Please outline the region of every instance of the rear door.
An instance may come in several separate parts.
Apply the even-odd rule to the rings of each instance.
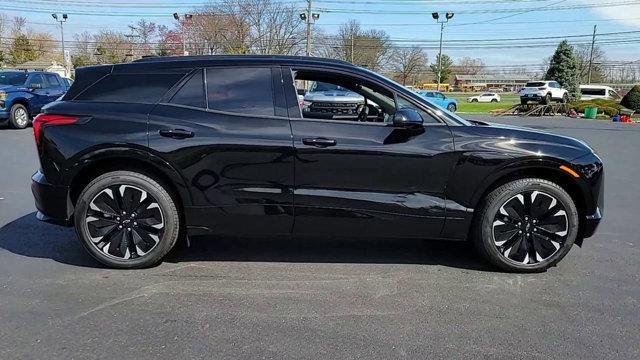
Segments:
[[[290,105],[291,124],[295,149],[295,234],[311,234],[361,236],[438,237],[445,219],[445,205],[444,190],[453,162],[453,141],[448,126],[438,121],[413,103],[399,97],[397,101],[397,107],[414,107],[424,115],[425,127],[418,129],[399,128],[379,119],[368,122],[303,118],[300,110]],[[364,79],[355,75],[342,74],[342,82],[375,87]],[[288,98],[292,104],[295,98],[294,82],[291,77],[284,82]],[[380,92],[390,96],[392,105],[394,95],[391,91],[380,88]],[[301,68],[308,71],[317,70]]]
[[[293,223],[293,150],[290,127],[284,102],[280,67],[259,66],[233,67],[213,67],[196,70],[157,106],[150,115],[149,132],[150,147],[181,173],[190,191],[193,205],[184,208],[190,234],[210,233],[231,234],[290,234]]]

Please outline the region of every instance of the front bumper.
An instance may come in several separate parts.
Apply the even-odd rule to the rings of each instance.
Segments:
[[[72,222],[74,207],[70,200],[69,192],[69,188],[64,186],[58,186],[48,183],[41,171],[37,171],[32,177],[32,183],[31,188],[35,201],[35,205],[38,211],[37,215],[37,219],[47,222],[65,226],[70,226]]]
[[[582,229],[582,238],[588,238],[593,236],[602,219],[602,215],[599,206],[596,210],[595,213],[591,215],[587,215],[585,221],[584,225]]]

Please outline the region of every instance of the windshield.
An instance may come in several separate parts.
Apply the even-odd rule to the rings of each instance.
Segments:
[[[315,81],[311,87],[310,91],[314,92],[335,91],[348,91],[348,90],[340,86],[333,84],[322,82]]]
[[[0,72],[0,84],[5,85],[22,85],[26,82],[27,76],[27,74],[22,72]]]

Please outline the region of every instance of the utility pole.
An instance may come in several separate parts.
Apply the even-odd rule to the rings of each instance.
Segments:
[[[442,51],[443,35],[445,23],[449,23],[447,22],[454,17],[454,12],[447,12],[445,15],[445,19],[440,20],[440,15],[437,11],[432,13],[432,18],[441,25],[440,30],[440,38],[439,45],[438,62],[437,85],[437,91],[440,91],[441,78],[442,72]]]
[[[61,44],[63,59],[63,63],[65,70],[65,74],[67,77],[70,76],[70,72],[69,68],[65,49],[64,32],[63,26],[64,22],[66,22],[69,16],[65,13],[62,14],[61,19],[59,19],[57,13],[52,13],[54,14],[51,14],[55,21],[60,23],[61,37]]]
[[[351,36],[351,61],[350,61],[353,65],[354,61],[354,35],[352,31]]]
[[[186,46],[186,30],[185,32],[186,26],[186,22],[191,19],[192,19],[193,15],[188,13],[181,16],[181,15],[177,13],[173,13],[173,15],[174,19],[178,21],[180,23],[181,27],[181,31],[183,56],[187,56],[188,54]],[[181,18],[182,16],[183,20],[181,22]]]
[[[591,84],[592,67],[593,57],[595,42],[597,27],[597,25],[594,25],[591,47],[590,52],[589,62],[588,69],[588,84]]]
[[[306,56],[311,56],[312,50],[311,52],[312,44],[312,24],[319,19],[320,15],[319,13],[312,13],[312,0],[307,0],[307,6],[306,11],[300,14],[299,16],[301,20],[306,22]]]

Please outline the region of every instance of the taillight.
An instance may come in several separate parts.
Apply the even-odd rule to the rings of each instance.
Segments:
[[[33,127],[35,139],[37,146],[41,146],[41,140],[42,130],[44,126],[63,125],[72,124],[78,121],[78,117],[52,114],[39,114],[34,118],[33,123]]]

